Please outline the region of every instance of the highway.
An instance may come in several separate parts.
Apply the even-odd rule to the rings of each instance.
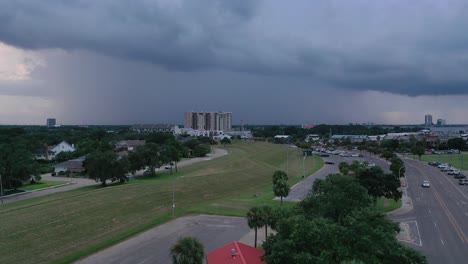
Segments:
[[[406,243],[416,249],[421,251],[428,257],[429,263],[468,263],[468,186],[459,186],[457,180],[436,168],[420,161],[404,158],[408,188],[407,193],[411,197],[413,205],[413,210],[405,214],[391,217],[396,221],[409,224],[412,239]],[[422,184],[423,180],[427,180],[431,183],[431,188],[422,188]]]

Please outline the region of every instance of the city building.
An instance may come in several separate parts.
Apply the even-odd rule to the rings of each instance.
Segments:
[[[184,115],[185,124],[184,122],[184,128],[191,128],[195,130],[218,131],[232,131],[232,112],[186,112]]]
[[[56,125],[56,119],[54,118],[48,118],[46,122],[46,126],[49,127],[55,127]]]
[[[435,123],[439,126],[445,126],[446,124],[446,120],[442,119],[437,119],[437,123]]]
[[[432,119],[432,115],[428,115],[430,114],[426,115],[425,116],[425,123],[424,121],[425,126],[432,126],[433,124]]]

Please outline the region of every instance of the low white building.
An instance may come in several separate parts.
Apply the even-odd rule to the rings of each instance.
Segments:
[[[55,156],[62,152],[73,152],[76,150],[74,146],[74,144],[70,144],[64,141],[63,141],[58,144],[54,146],[48,146],[46,151],[46,149],[45,148],[36,150],[34,153],[34,158],[37,160],[52,160],[56,157]]]

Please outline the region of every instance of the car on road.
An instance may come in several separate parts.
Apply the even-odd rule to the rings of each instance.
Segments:
[[[448,175],[457,175],[461,173],[459,170],[455,169],[452,169],[448,171]]]
[[[467,177],[463,174],[462,173],[454,175],[454,178],[457,179],[464,179]]]
[[[327,164],[331,165],[336,164],[332,161],[325,161],[325,164]]]
[[[459,185],[468,185],[468,179],[460,179],[459,181]]]
[[[321,154],[320,157],[329,157],[329,154]]]
[[[431,187],[430,186],[430,184],[428,180],[424,180],[422,184],[422,187],[427,188]]]

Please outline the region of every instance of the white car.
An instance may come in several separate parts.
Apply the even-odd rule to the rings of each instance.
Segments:
[[[422,184],[422,187],[427,188],[431,187],[430,186],[430,185],[429,181],[425,180],[424,180]]]

